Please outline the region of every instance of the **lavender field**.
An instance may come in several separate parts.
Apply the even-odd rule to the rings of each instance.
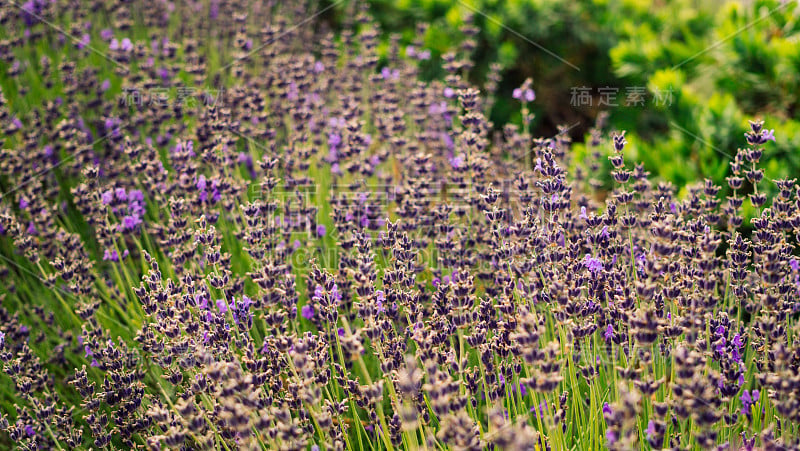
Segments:
[[[0,0],[0,360],[0,449],[42,450],[113,449],[415,450],[792,449],[800,448],[800,187],[795,180],[765,178],[763,153],[783,138],[757,117],[741,124],[739,148],[731,148],[726,187],[705,179],[675,187],[629,156],[632,138],[601,112],[577,155],[568,123],[552,136],[533,136],[531,107],[547,88],[529,79],[508,96],[499,87],[501,70],[493,64],[485,81],[471,81],[477,30],[469,16],[462,27],[466,39],[437,59],[421,42],[382,33],[365,3],[354,1],[136,1]],[[488,115],[500,96],[516,103],[521,121],[493,124]],[[432,79],[421,72],[434,63],[446,75]]]

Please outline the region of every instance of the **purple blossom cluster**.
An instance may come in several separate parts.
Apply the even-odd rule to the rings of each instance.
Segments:
[[[798,327],[800,312],[800,187],[794,179],[766,181],[759,161],[774,135],[759,121],[752,122],[731,164],[726,188],[705,180],[679,188],[653,179],[643,166],[626,164],[626,134],[611,130],[601,114],[586,143],[587,159],[579,160],[566,129],[551,138],[531,137],[529,104],[537,99],[531,79],[512,92],[520,103],[522,124],[494,125],[488,118],[502,70],[494,64],[482,88],[469,82],[477,29],[469,17],[462,28],[466,40],[444,55],[389,35],[385,44],[365,5],[347,5],[348,23],[335,33],[323,19],[308,20],[314,2],[151,2],[146,9],[127,2],[98,2],[99,13],[76,11],[60,0],[0,6],[4,29],[0,55],[12,70],[2,78],[0,175],[0,360],[3,365],[0,446],[21,449],[632,449],[793,449],[800,446],[800,353]],[[225,87],[225,102],[192,109],[182,104],[120,103],[119,86],[179,88],[189,79],[204,89]],[[421,62],[443,66],[444,80],[421,81]],[[42,78],[33,85],[22,68],[35,65]]]

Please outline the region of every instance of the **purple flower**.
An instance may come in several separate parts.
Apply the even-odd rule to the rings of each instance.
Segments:
[[[758,390],[753,390],[752,392],[748,392],[748,390],[744,390],[740,398],[743,405],[741,411],[742,415],[748,415],[750,412],[750,407],[758,401],[760,394]]]
[[[330,133],[328,139],[328,145],[331,147],[338,147],[342,140],[341,139],[340,135],[336,133]]]
[[[128,52],[132,50],[133,49],[133,45],[130,39],[126,37],[127,38],[123,38],[122,43],[121,41],[120,47],[123,51]]]
[[[128,201],[132,203],[139,203],[144,202],[144,196],[142,191],[137,189],[134,189],[127,193]]]
[[[6,333],[0,332],[0,347],[1,349],[4,345],[5,341],[5,334]]]
[[[651,419],[648,423],[648,426],[646,430],[646,434],[648,438],[650,438],[654,436],[656,432],[655,429],[655,425],[654,423]]]
[[[736,362],[741,362],[741,357],[737,349],[735,347],[731,352],[731,358]]]
[[[107,190],[101,194],[101,202],[105,205],[109,205],[112,203],[113,199],[113,193],[111,190]]]
[[[107,41],[113,38],[113,34],[112,30],[108,29],[102,29],[100,33],[100,37],[105,41]]]
[[[316,232],[319,237],[323,237],[326,235],[327,231],[326,225],[320,224],[316,226]]]
[[[307,304],[301,308],[301,313],[302,317],[309,321],[313,318],[314,314],[314,310],[312,306],[311,306]]]
[[[750,393],[745,389],[740,397],[742,403],[742,407],[741,411],[742,415],[748,415],[750,412],[750,406],[755,402],[752,398]]]
[[[428,110],[429,114],[434,115],[439,115],[443,114],[447,112],[447,106],[446,102],[442,101],[438,103],[433,103],[429,106]]]
[[[449,133],[443,132],[441,134],[441,138],[448,150],[452,151],[454,148],[454,142],[452,138]]]
[[[23,125],[20,119],[16,117],[14,117],[11,122],[12,122],[13,127],[16,129],[20,129],[22,126]]]
[[[637,264],[637,269],[641,271],[642,270],[644,270],[644,266],[646,261],[646,257],[644,253],[642,252],[637,255],[635,259]],[[616,255],[613,257],[616,258]]]
[[[81,38],[76,45],[78,49],[82,49],[89,46],[91,38],[89,34],[83,34]]]
[[[608,444],[612,445],[617,442],[617,437],[616,433],[612,430],[611,429],[607,429],[606,434],[606,440],[610,443]]]
[[[599,259],[591,257],[588,253],[584,260],[584,264],[592,273],[596,273],[603,270],[603,264]]]
[[[515,88],[512,94],[512,97],[517,100],[523,100],[526,102],[531,102],[535,100],[535,93],[532,89],[528,88],[524,89],[520,88]]]
[[[380,163],[380,159],[378,155],[374,155],[370,157],[369,161],[372,166],[378,166]]]
[[[328,125],[333,128],[338,129],[344,128],[346,124],[346,120],[342,117],[331,117],[328,121]]]
[[[109,261],[118,262],[119,260],[119,256],[116,250],[112,250],[106,249],[104,252],[103,260],[105,261]]]
[[[612,415],[612,410],[610,406],[607,402],[604,402],[602,409],[603,416],[606,418],[607,418]]]
[[[288,91],[286,95],[289,100],[297,100],[299,97],[299,90],[297,85],[293,80],[289,85]]]
[[[128,231],[133,230],[142,223],[141,218],[130,215],[127,215],[123,217],[122,225],[122,229]]]
[[[217,306],[221,314],[225,314],[228,310],[228,306],[225,300],[223,299],[219,299],[215,301]]]
[[[539,404],[538,409],[538,414],[539,418],[544,416],[544,412],[547,408],[547,401],[545,400]],[[536,415],[537,411],[536,406],[534,406],[530,408],[530,412],[535,413]]]
[[[381,71],[382,78],[385,79],[390,79],[397,80],[399,77],[399,71],[396,69],[393,70],[388,67],[383,67]]]
[[[606,341],[613,339],[614,334],[614,330],[612,324],[608,324],[605,332],[604,333],[604,337]]]
[[[211,1],[209,7],[209,16],[211,20],[215,20],[218,18],[219,14],[219,8],[220,6],[218,1]]]
[[[30,0],[23,4],[21,9],[23,13],[21,15],[25,22],[26,26],[31,26],[38,22],[37,16],[40,11],[40,5],[32,0]]]
[[[196,294],[194,298],[196,306],[201,309],[204,310],[208,307],[208,298],[204,295],[200,294]]]
[[[30,437],[34,436],[35,435],[35,431],[31,425],[26,425],[24,428],[26,434]]]

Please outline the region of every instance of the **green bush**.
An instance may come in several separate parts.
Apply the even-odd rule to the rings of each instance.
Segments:
[[[532,106],[534,135],[554,135],[559,124],[572,126],[571,135],[578,141],[585,140],[598,112],[607,109],[616,128],[626,129],[636,155],[655,174],[678,185],[707,177],[724,186],[731,156],[735,154],[747,125],[745,118],[758,116],[775,128],[776,143],[766,152],[772,167],[767,167],[767,178],[778,178],[800,173],[800,156],[795,150],[798,144],[797,95],[800,80],[799,9],[794,2],[760,1],[747,5],[722,1],[706,2],[672,1],[657,5],[631,0],[552,1],[529,0],[493,1],[399,1],[375,0],[371,2],[373,12],[387,33],[400,33],[402,43],[421,38],[436,58],[462,39],[459,28],[470,15],[478,28],[476,66],[470,75],[478,83],[485,78],[490,62],[500,62],[502,79],[492,114],[496,128],[508,122],[520,122],[519,104],[511,98],[511,92],[530,76],[538,97]],[[624,106],[625,90],[634,87],[647,87],[645,106]],[[592,105],[572,106],[571,90],[585,86],[592,94]],[[600,91],[606,87],[617,89],[618,107],[598,106]],[[424,20],[433,23],[423,36],[416,36],[415,23]],[[653,101],[657,93],[664,100],[657,105]]]

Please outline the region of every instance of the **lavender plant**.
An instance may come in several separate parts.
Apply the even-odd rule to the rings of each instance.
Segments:
[[[728,198],[709,180],[679,189],[651,179],[643,166],[625,162],[626,133],[608,130],[602,115],[590,136],[592,161],[574,161],[567,129],[552,138],[531,137],[529,107],[536,97],[530,80],[517,90],[525,126],[506,125],[499,133],[485,115],[496,93],[472,85],[467,78],[476,44],[470,40],[444,56],[445,81],[420,82],[420,65],[431,56],[420,44],[402,49],[396,36],[389,39],[385,59],[379,58],[379,33],[364,4],[350,1],[339,6],[347,19],[335,33],[314,2],[94,2],[75,9],[69,1],[23,3],[5,2],[0,9],[2,160],[0,211],[0,343],[3,446],[18,449],[709,449],[789,449],[799,447],[800,402],[798,330],[800,191],[795,180],[764,181],[759,159],[773,136],[760,121],[751,122],[731,165]],[[597,178],[609,162],[615,186],[610,192],[597,192]],[[757,212],[749,229],[742,219],[745,206]],[[778,189],[774,199],[764,195],[770,182]]]

